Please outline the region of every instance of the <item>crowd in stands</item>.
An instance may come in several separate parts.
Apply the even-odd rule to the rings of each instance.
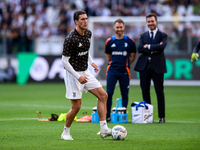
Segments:
[[[149,13],[152,12],[156,13],[159,16],[200,16],[200,0],[135,0],[69,0],[0,0],[0,56],[6,48],[6,54],[11,54],[15,53],[19,51],[33,51],[34,47],[34,39],[38,37],[47,37],[53,35],[60,35],[65,37],[74,26],[73,15],[75,11],[80,9],[86,11],[88,17],[93,16],[144,16]]]

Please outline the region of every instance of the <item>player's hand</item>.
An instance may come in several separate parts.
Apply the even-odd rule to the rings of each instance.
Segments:
[[[199,54],[197,53],[192,53],[191,57],[191,61],[195,61],[198,60]]]
[[[162,43],[164,42],[160,42],[160,45],[164,44]]]
[[[94,70],[96,74],[99,70],[98,66],[94,63],[91,64],[91,65],[94,69]]]
[[[84,84],[88,82],[88,78],[84,76],[80,76],[78,80],[81,84]]]

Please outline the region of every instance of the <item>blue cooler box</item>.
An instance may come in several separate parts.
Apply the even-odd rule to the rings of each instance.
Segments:
[[[117,99],[117,103],[116,108],[115,106],[112,110],[111,119],[111,123],[127,123],[128,121],[128,115],[126,113],[126,108],[124,107],[122,107],[122,99],[120,98]]]

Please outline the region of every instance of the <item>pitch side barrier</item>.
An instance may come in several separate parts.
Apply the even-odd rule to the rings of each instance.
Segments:
[[[17,57],[18,61],[18,66],[17,83],[19,84],[23,84],[35,82],[40,83],[58,82],[63,83],[64,71],[61,60],[61,56],[38,55],[34,53],[21,54],[19,53]],[[167,60],[166,60],[168,72],[164,74],[165,79],[164,83],[166,84],[164,85],[184,85],[199,86],[200,84],[200,60],[193,62],[190,61],[190,57],[187,55],[182,55],[178,57],[177,57],[173,55],[167,55]],[[94,62],[99,66],[100,71],[97,73],[94,72],[92,67],[89,67],[90,70],[97,79],[104,85],[106,85],[106,71],[107,63],[108,63],[105,57],[97,57],[99,58],[94,58]],[[130,70],[131,74],[131,85],[139,85],[139,78],[138,73],[133,70],[133,69],[135,65],[135,61],[131,66]]]

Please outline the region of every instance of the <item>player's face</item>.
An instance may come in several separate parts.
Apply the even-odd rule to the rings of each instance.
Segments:
[[[119,36],[123,35],[124,33],[125,25],[122,23],[116,22],[114,26],[115,33]]]
[[[155,30],[158,23],[158,20],[157,22],[154,16],[151,17],[148,17],[146,20],[148,28],[151,30]]]
[[[76,21],[76,25],[82,30],[86,30],[87,28],[88,19],[86,14],[81,14],[83,15],[79,15],[79,19]]]

